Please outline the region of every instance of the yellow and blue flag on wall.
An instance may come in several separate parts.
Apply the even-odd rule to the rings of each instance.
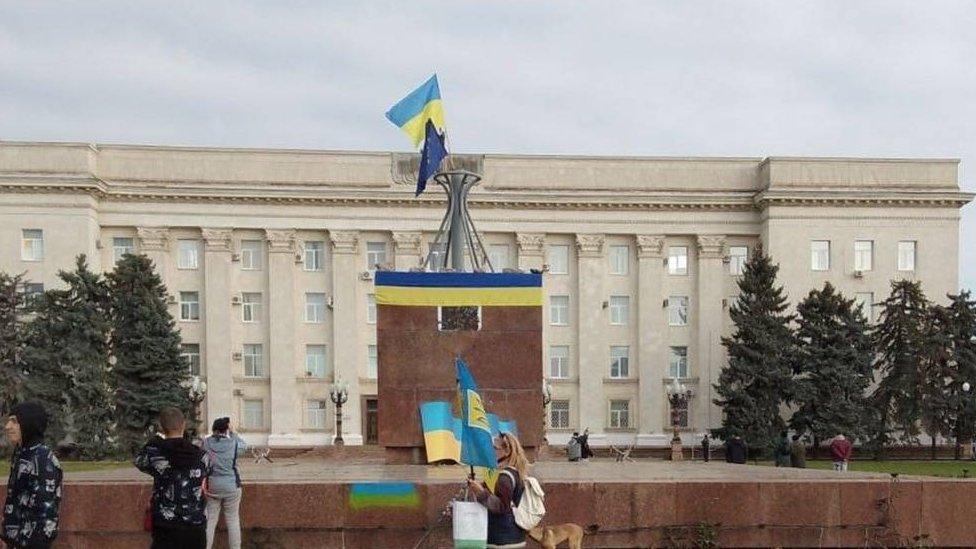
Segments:
[[[415,148],[426,138],[426,126],[428,120],[432,121],[434,127],[439,134],[444,134],[446,130],[443,107],[436,73],[423,84],[389,109],[386,113],[386,117],[409,136]]]
[[[485,273],[377,271],[375,282],[375,297],[377,305],[416,306],[542,306],[542,275],[530,273]]]

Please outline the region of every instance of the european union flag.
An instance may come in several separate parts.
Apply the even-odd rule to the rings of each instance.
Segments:
[[[423,148],[421,153],[421,157],[415,197],[420,195],[425,189],[427,181],[436,173],[442,161],[448,154],[444,142],[444,136],[438,132],[434,124],[431,120],[427,120],[426,125],[426,135]]]
[[[477,391],[476,383],[466,363],[462,359],[456,358],[456,364],[459,399],[461,406],[461,462],[473,466],[480,466],[492,469],[497,468],[497,459],[492,443],[492,433],[491,424],[482,399]]]

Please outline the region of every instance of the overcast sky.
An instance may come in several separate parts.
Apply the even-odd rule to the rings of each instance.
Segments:
[[[382,117],[386,108],[435,71],[439,74],[453,147],[459,152],[749,156],[790,155],[960,157],[962,188],[976,189],[976,3],[918,1],[718,2],[500,1],[388,2],[53,2],[0,0],[0,139],[258,147],[387,150],[408,150],[408,140]],[[965,207],[961,244],[962,286],[976,289],[976,204]]]

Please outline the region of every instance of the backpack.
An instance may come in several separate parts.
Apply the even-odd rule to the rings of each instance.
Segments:
[[[524,531],[528,531],[536,527],[541,521],[546,512],[544,504],[544,493],[539,482],[536,478],[526,476],[524,479],[523,493],[518,505],[511,505],[516,524]],[[507,469],[503,469],[502,473],[506,474],[512,479],[513,486],[517,483],[514,474]]]

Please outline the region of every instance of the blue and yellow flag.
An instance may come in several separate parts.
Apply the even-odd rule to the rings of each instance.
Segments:
[[[466,363],[458,357],[455,363],[457,372],[458,396],[461,406],[461,451],[460,462],[472,466],[480,466],[490,468],[497,468],[496,454],[492,444],[492,434],[491,423],[473,377]]]
[[[422,85],[392,107],[386,113],[386,117],[408,135],[412,141],[415,148],[426,138],[426,122],[431,119],[437,132],[443,135],[446,129],[443,108],[436,73]]]

